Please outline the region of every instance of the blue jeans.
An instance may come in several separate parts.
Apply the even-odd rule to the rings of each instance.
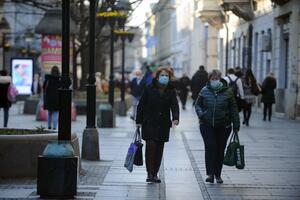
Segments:
[[[52,127],[53,129],[57,129],[58,119],[58,111],[49,111],[48,109],[48,128],[52,129],[50,128]],[[52,124],[53,122],[53,127],[51,126]]]
[[[9,115],[9,108],[3,108],[4,112],[4,127],[7,127]]]

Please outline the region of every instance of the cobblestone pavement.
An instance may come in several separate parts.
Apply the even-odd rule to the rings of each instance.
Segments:
[[[132,173],[128,173],[123,165],[128,146],[132,139],[134,131],[134,123],[127,117],[117,117],[117,127],[113,129],[99,129],[101,162],[82,161],[82,170],[79,177],[77,199],[125,200],[151,200],[162,199],[173,200],[226,199],[230,200],[243,199],[280,199],[284,200],[293,199],[300,199],[300,122],[275,117],[271,122],[263,122],[261,114],[255,112],[249,127],[242,127],[240,133],[240,142],[245,145],[246,166],[244,170],[240,170],[225,166],[223,172],[224,184],[206,184],[203,180],[205,179],[204,148],[197,121],[194,111],[189,104],[187,111],[182,111],[180,125],[172,130],[170,141],[165,147],[164,158],[160,173],[163,182],[159,184],[147,184],[145,180],[146,176],[145,167],[136,167]],[[0,199],[37,199],[36,190],[36,179],[0,180]],[[11,109],[9,127],[32,128],[42,125],[46,127],[46,122],[35,122],[33,115],[22,115],[17,105]],[[72,131],[77,133],[81,141],[83,129],[85,128],[85,116],[78,116],[77,121],[72,123]],[[0,121],[2,124],[3,116],[1,111]]]

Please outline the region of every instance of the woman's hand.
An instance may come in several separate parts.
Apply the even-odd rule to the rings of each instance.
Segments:
[[[178,120],[174,120],[172,121],[173,125],[177,126],[179,123],[179,121]]]

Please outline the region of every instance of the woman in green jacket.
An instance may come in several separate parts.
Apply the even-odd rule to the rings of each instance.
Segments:
[[[195,104],[195,108],[199,119],[200,127],[201,134],[203,138],[205,147],[205,157],[206,171],[208,176],[206,182],[214,183],[214,178],[216,178],[217,183],[223,183],[221,176],[222,169],[224,157],[224,152],[228,138],[230,135],[232,128],[234,132],[238,132],[240,127],[240,123],[237,105],[233,94],[232,90],[221,82],[221,72],[218,70],[213,70],[209,76],[209,81],[205,87],[201,90]]]

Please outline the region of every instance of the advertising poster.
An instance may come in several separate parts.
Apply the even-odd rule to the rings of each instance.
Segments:
[[[62,40],[61,36],[55,35],[43,35],[42,38],[42,49],[41,60],[44,72],[46,73],[50,73],[51,69],[53,66],[57,66],[60,70],[61,72],[61,67],[62,47]],[[72,60],[72,44],[70,41],[70,60]],[[70,69],[72,69],[71,62],[70,63]]]
[[[12,58],[11,66],[12,80],[13,83],[17,89],[20,95],[30,95],[31,93],[31,88],[33,80],[33,59],[23,58]]]

